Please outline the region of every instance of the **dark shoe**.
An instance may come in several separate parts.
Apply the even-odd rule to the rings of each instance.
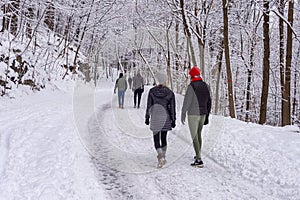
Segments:
[[[136,105],[134,105],[134,108],[136,108]]]
[[[191,166],[196,167],[202,168],[204,165],[203,166],[203,161],[201,160],[195,160],[192,164],[191,162]]]

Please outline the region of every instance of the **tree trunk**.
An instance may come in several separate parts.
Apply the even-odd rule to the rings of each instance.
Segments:
[[[281,113],[281,124],[283,124],[284,114],[283,109],[284,111],[285,105],[284,106],[285,92],[285,77],[284,58],[284,53],[285,55],[284,48],[284,22],[282,17],[281,17],[279,17],[279,49],[280,67],[280,74],[281,92],[281,98],[282,96],[281,103],[281,108],[282,106]],[[284,16],[284,9],[285,5],[284,4],[284,0],[280,0],[278,8],[278,10],[281,15],[282,16]]]
[[[269,82],[270,58],[270,47],[269,28],[269,16],[270,12],[269,7],[269,2],[268,0],[264,0],[263,3],[264,14],[263,15],[264,20],[263,25],[263,36],[264,48],[263,67],[263,72],[262,89],[261,100],[260,111],[260,115],[259,124],[263,124],[266,123],[267,104],[268,100]]]
[[[170,45],[169,30],[171,26],[172,25],[170,25],[167,30],[166,32],[167,46],[167,74],[170,85],[171,90],[173,90],[172,78],[171,69],[171,60],[170,49]]]
[[[15,36],[17,35],[18,25],[18,16],[19,12],[20,0],[13,0],[15,1],[11,1],[8,3],[3,5],[2,8],[3,13],[2,24],[1,32],[3,32],[6,30],[7,30],[12,34]]]
[[[97,48],[97,53],[95,55],[94,70],[94,74],[93,72],[94,76],[94,84],[95,88],[97,86],[98,72],[98,66],[100,65],[99,61],[99,57],[100,53],[98,49]]]
[[[245,121],[248,122],[250,121],[249,112],[250,112],[251,94],[252,75],[253,73],[254,63],[253,58],[254,60],[254,53],[256,42],[254,37],[251,42],[250,57],[250,65],[248,69],[247,70],[247,81],[246,98],[246,112]]]
[[[54,4],[52,2],[48,1],[46,3],[46,8],[45,17],[44,21],[46,25],[47,25],[49,29],[53,31],[54,29],[54,23],[55,11]]]
[[[2,5],[1,9],[3,14],[2,21],[2,22],[1,32],[5,32],[3,31],[8,30],[8,24],[9,22],[7,18],[7,5],[5,4],[3,5]]]
[[[218,68],[217,75],[216,90],[215,105],[215,114],[218,114],[219,106],[219,91],[220,83],[221,71],[223,55],[223,41],[222,43],[219,50],[217,57],[217,70]]]
[[[291,0],[290,2],[289,0],[288,17],[288,21],[290,25],[287,26],[287,37],[286,56],[286,60],[285,79],[284,96],[282,109],[283,115],[282,122],[282,126],[289,125],[291,124],[291,96],[290,98],[291,90],[291,71],[292,51],[292,43],[293,37],[292,39],[293,14],[294,4],[293,0]]]
[[[11,2],[11,5],[9,5],[9,11],[11,14],[10,31],[15,37],[17,35],[18,27],[18,17],[20,4],[20,0],[15,0]]]
[[[230,63],[229,45],[228,26],[228,10],[227,8],[228,4],[227,0],[222,0],[223,6],[223,11],[224,29],[224,47],[225,55],[226,67],[228,86],[228,91],[229,109],[230,117],[235,118],[235,110],[233,90],[232,79],[232,75]]]
[[[10,66],[10,62],[11,58],[10,59],[11,54],[10,56],[11,52],[12,42],[9,37],[8,55],[7,66],[6,65],[5,76],[5,80],[2,92],[1,91],[1,96],[4,96],[6,94],[6,90],[8,89],[7,85],[9,76],[8,78],[8,75]]]
[[[247,82],[246,97],[246,112],[245,121],[248,122],[250,121],[249,113],[250,111],[251,95],[251,91],[250,93],[251,88],[252,78],[252,71],[253,73],[252,69],[247,69]]]
[[[294,124],[297,118],[296,115],[296,111],[297,105],[296,101],[297,89],[297,73],[295,73],[294,80],[294,93],[293,102],[292,109],[292,113],[293,119],[292,117],[293,121],[292,119],[292,124]]]
[[[196,33],[198,34],[197,38],[199,51],[200,51],[200,64],[199,68],[201,69],[201,74],[203,79],[205,80],[205,67],[204,54],[205,56],[204,47],[204,42],[203,37],[204,33],[201,32],[201,28],[200,30],[198,19],[196,22]],[[197,17],[198,17],[199,10],[198,5],[198,0],[196,0],[195,3],[194,15]],[[206,1],[204,1],[203,9],[205,9],[205,5]],[[203,32],[205,32],[205,27],[206,29],[205,25],[203,28]]]
[[[184,29],[185,34],[187,38],[188,51],[189,49],[190,53],[190,54],[193,66],[197,66],[196,57],[195,59],[195,54],[192,42],[191,31],[190,33],[189,27],[187,23],[187,20],[185,14],[185,9],[184,0],[180,0],[181,13],[182,17],[182,18]]]
[[[65,65],[66,70],[62,78],[64,81],[64,79],[68,73],[69,67],[69,55],[68,51],[69,51],[68,45],[70,33],[72,18],[73,16],[67,18],[67,25],[64,31],[64,35],[65,39],[64,46],[63,54],[65,55],[66,63],[66,67]]]
[[[34,17],[33,9],[30,7],[26,12],[26,14],[25,14],[28,19],[31,19],[26,21],[26,29],[25,27],[26,36],[31,39],[32,37],[32,30],[33,32],[31,25],[31,21]]]
[[[179,23],[180,22],[176,21],[175,28],[175,43],[176,53],[175,57],[176,55],[175,60],[176,58],[175,63],[175,69],[177,73],[179,69]]]
[[[75,72],[77,64],[77,59],[79,51],[81,47],[82,42],[83,40],[88,27],[88,24],[91,14],[94,4],[94,0],[92,0],[89,12],[87,16],[87,17],[83,30],[83,32],[82,32],[80,40],[75,53],[73,64],[73,69],[74,67],[73,71],[74,69],[73,73]]]

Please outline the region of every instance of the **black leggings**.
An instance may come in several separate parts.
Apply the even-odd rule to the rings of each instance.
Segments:
[[[142,89],[139,88],[135,90],[134,93],[134,104],[136,107],[136,100],[138,100],[138,102],[137,106],[140,107],[140,102],[142,94]]]
[[[153,134],[154,142],[155,149],[162,148],[166,146],[167,146],[167,131],[159,131],[161,132],[156,132]]]

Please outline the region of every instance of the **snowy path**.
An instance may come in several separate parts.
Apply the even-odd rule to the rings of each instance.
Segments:
[[[215,125],[206,127],[203,134],[204,142],[204,156],[205,168],[201,169],[196,169],[189,166],[193,156],[193,151],[190,136],[187,127],[177,124],[177,128],[168,134],[168,153],[167,157],[168,163],[163,169],[158,170],[155,168],[156,164],[156,155],[153,147],[152,136],[148,126],[144,126],[144,115],[147,90],[144,94],[142,102],[141,109],[136,109],[132,108],[132,92],[127,92],[125,102],[126,107],[124,110],[117,108],[117,97],[112,95],[112,89],[102,89],[95,92],[94,100],[93,104],[96,111],[91,115],[87,122],[88,126],[86,131],[81,132],[84,144],[90,153],[94,158],[94,163],[99,171],[98,176],[101,183],[105,184],[108,191],[112,199],[194,199],[198,198],[209,199],[234,199],[281,199],[280,192],[276,195],[276,184],[269,186],[254,180],[248,179],[241,175],[241,172],[233,170],[218,163],[214,157],[210,154],[213,150],[226,129],[226,122],[223,117],[212,116],[210,123]],[[181,107],[179,100],[177,106],[178,112]]]
[[[144,92],[141,109],[136,109],[129,107],[132,103],[132,93],[128,92],[126,98],[126,109],[122,110],[117,108],[116,95],[112,95],[112,83],[101,83],[101,88],[95,89],[87,85],[77,84],[72,95],[73,85],[65,92],[48,90],[20,99],[8,101],[0,100],[0,200],[30,199],[49,200],[67,200],[138,199],[285,199],[300,200],[300,139],[299,130],[294,127],[273,127],[248,124],[236,120],[215,116],[210,119],[210,125],[205,127],[203,134],[203,158],[205,165],[204,169],[191,168],[190,164],[194,155],[188,128],[177,121],[177,126],[173,131],[168,133],[168,144],[167,165],[161,169],[156,169],[156,155],[153,145],[152,134],[148,126],[144,125],[145,104],[148,91]],[[177,95],[177,119],[181,107],[182,97]]]

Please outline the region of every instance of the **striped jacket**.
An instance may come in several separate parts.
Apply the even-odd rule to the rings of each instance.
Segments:
[[[172,121],[176,121],[175,97],[174,93],[167,87],[165,86],[160,85],[153,87],[149,92],[147,102],[146,114],[145,118],[150,118],[150,129],[154,132],[163,131],[167,131],[172,129],[171,125]]]

